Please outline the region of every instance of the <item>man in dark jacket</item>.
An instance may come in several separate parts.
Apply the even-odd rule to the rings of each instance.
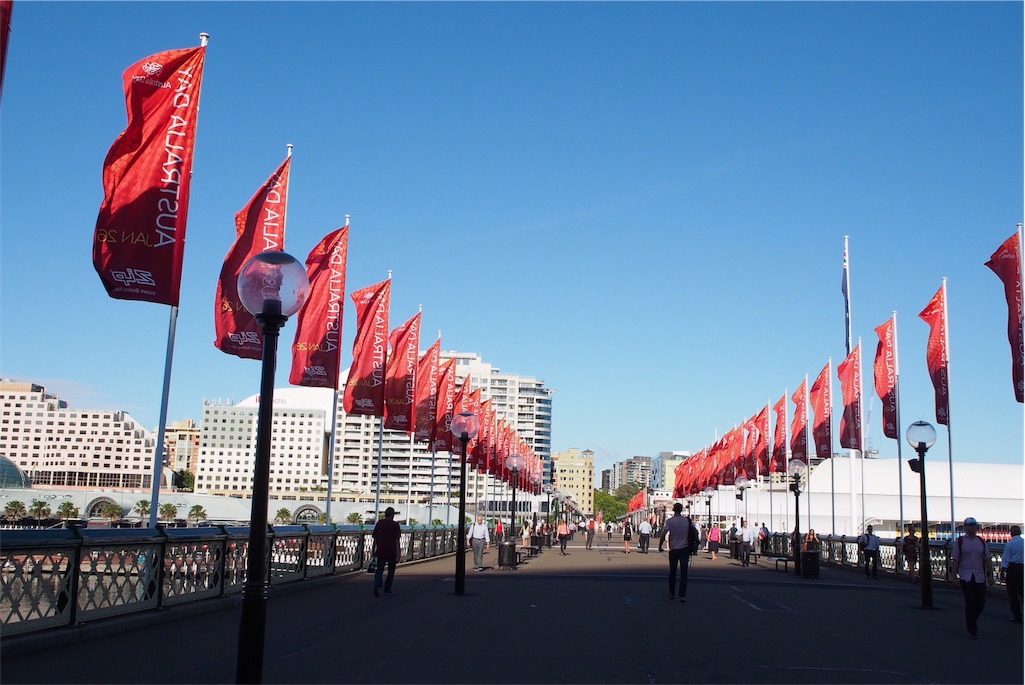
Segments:
[[[387,575],[383,586],[385,595],[391,595],[394,572],[400,553],[400,545],[401,529],[398,523],[394,521],[395,510],[391,507],[385,509],[384,517],[376,525],[373,532],[373,537],[375,549],[374,555],[377,559],[374,584],[374,596],[379,597],[382,586],[382,577],[385,565],[387,565]]]

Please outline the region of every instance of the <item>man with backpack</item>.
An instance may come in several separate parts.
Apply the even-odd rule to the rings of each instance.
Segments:
[[[678,502],[673,505],[674,516],[667,520],[661,531],[659,544],[660,552],[664,545],[666,536],[669,536],[669,590],[668,595],[671,601],[675,599],[676,587],[677,565],[680,569],[680,578],[679,597],[681,602],[685,603],[688,579],[688,573],[689,559],[692,554],[696,554],[698,545],[697,539],[697,531],[688,517],[682,515],[683,505]]]
[[[958,537],[952,551],[952,571],[959,578],[965,601],[966,626],[971,639],[977,639],[977,620],[985,608],[986,586],[994,584],[994,571],[989,547],[985,540],[977,535],[978,523],[975,518],[969,517],[964,520],[964,535]]]
[[[880,541],[879,537],[874,534],[872,525],[868,525],[864,534],[859,537],[859,546],[863,553],[865,568],[865,575],[868,579],[870,575],[870,562],[871,564],[871,577],[878,580],[879,552],[879,547]]]

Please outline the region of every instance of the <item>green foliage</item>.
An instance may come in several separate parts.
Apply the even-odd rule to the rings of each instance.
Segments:
[[[79,509],[73,503],[65,501],[58,507],[57,514],[60,519],[65,520],[72,518],[79,518]]]
[[[282,507],[277,511],[274,518],[274,522],[279,524],[286,525],[291,524],[293,520],[292,512],[287,508]]]
[[[432,520],[432,525],[437,526],[439,526],[443,524],[443,523],[442,519],[436,518]]]
[[[165,503],[159,506],[158,513],[160,518],[166,521],[170,521],[176,519],[178,516],[178,507],[171,503]]]
[[[607,521],[619,519],[626,514],[629,498],[622,500],[604,491],[595,489],[594,507],[596,512],[601,511],[603,514],[603,519]]]
[[[408,525],[412,526],[416,526],[420,523],[414,518],[410,518],[408,521]]]
[[[122,516],[122,510],[120,505],[112,502],[106,502],[102,507],[101,512],[101,516],[111,522],[119,520]]]
[[[15,500],[7,503],[4,510],[4,516],[10,519],[19,519],[24,518],[27,514],[26,506],[23,502]]]
[[[644,487],[640,485],[632,482],[622,485],[616,489],[613,495],[615,498],[625,503],[628,503],[630,499],[639,493]]]
[[[177,473],[179,481],[178,487],[183,490],[194,491],[194,486],[195,476],[189,471],[185,469],[180,469]]]
[[[199,520],[204,520],[208,517],[203,506],[198,504],[191,507],[188,514],[188,518],[198,523]]]
[[[151,504],[150,500],[145,499],[137,501],[132,510],[139,514],[141,518],[146,518],[150,515],[151,509]]]
[[[33,500],[29,508],[29,513],[39,521],[41,521],[49,516],[51,512],[50,506],[43,500]]]
[[[358,512],[351,512],[346,518],[346,522],[350,524],[357,524],[361,523],[362,519],[362,515]]]

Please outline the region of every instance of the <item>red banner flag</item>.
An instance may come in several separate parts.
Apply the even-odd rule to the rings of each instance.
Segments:
[[[385,380],[384,420],[384,428],[409,432],[414,430],[416,375],[419,359],[419,342],[421,313],[417,312],[409,321],[393,330],[389,338],[391,353],[387,360]]]
[[[284,161],[249,201],[246,206],[235,215],[236,239],[224,260],[217,285],[215,304],[215,346],[225,353],[248,359],[262,359],[263,338],[254,315],[243,306],[237,288],[238,275],[247,261],[263,251],[282,251],[284,243],[286,202],[291,157],[287,157]]]
[[[877,346],[874,367],[874,385],[882,404],[883,434],[887,437],[899,440],[898,409],[899,400],[897,394],[898,371],[897,354],[896,324],[895,315],[885,323],[874,329],[879,339]]]
[[[935,392],[936,418],[938,424],[949,425],[949,344],[946,295],[946,278],[928,305],[918,316],[931,327],[927,345],[927,364]]]
[[[786,391],[773,408],[776,418],[775,424],[774,445],[770,467],[770,472],[786,472],[786,458],[787,454],[786,445],[787,401],[787,394]]]
[[[795,409],[793,421],[791,428],[791,460],[796,460],[808,464],[808,448],[807,425],[808,412],[807,391],[807,378],[805,378],[792,396],[792,400],[795,404]]]
[[[631,513],[635,511],[646,509],[646,498],[647,492],[645,488],[632,497],[628,504],[628,513]]]
[[[844,407],[840,428],[840,446],[847,449],[859,450],[863,449],[862,414],[863,387],[861,357],[861,347],[860,342],[851,353],[838,367],[838,375],[841,385]]]
[[[442,364],[439,376],[437,414],[437,421],[435,429],[435,451],[454,452],[456,448],[456,441],[451,432],[451,424],[454,416],[455,380],[455,359],[450,359]]]
[[[387,355],[391,279],[378,283],[350,294],[356,307],[357,329],[353,347],[353,360],[344,394],[344,409],[347,414],[378,416],[384,416],[385,378]]]
[[[139,61],[124,72],[123,82],[128,114],[128,126],[113,143],[103,163],[104,197],[96,223],[93,247],[93,264],[109,296],[116,299],[137,300],[178,306],[200,92],[206,48],[198,47],[158,53]]]
[[[2,94],[2,89],[5,70],[12,16],[13,4],[13,0],[0,0],[0,94]]]
[[[441,342],[440,337],[421,358],[418,364],[416,383],[416,396],[414,440],[430,444],[433,438],[437,415],[438,386],[440,367],[440,348]]]
[[[296,332],[292,348],[292,363],[289,382],[294,385],[339,389],[341,354],[341,338],[344,307],[348,238],[348,225],[327,235],[310,253],[305,262],[310,283],[309,295],[298,315]]]
[[[1018,402],[1025,402],[1025,358],[1025,334],[1023,326],[1022,261],[1020,232],[1016,232],[1001,245],[986,264],[1003,282],[1008,310],[1008,337],[1011,349],[1012,363],[1012,378],[1015,395]]]
[[[757,431],[757,439],[755,447],[755,457],[757,464],[758,473],[764,474],[768,474],[770,465],[768,445],[769,435],[769,408],[768,403],[753,420]]]
[[[815,417],[812,431],[816,456],[821,459],[831,458],[832,442],[831,423],[832,417],[831,364],[831,360],[822,370],[813,384],[809,394],[811,404]]]

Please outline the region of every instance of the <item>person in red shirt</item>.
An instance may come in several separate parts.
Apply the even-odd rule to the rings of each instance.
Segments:
[[[382,586],[382,578],[385,566],[387,565],[387,576],[383,583],[384,595],[391,595],[394,572],[400,553],[401,528],[394,519],[395,511],[392,507],[387,507],[384,513],[384,518],[378,521],[372,533],[374,542],[374,555],[377,559],[374,583],[374,596],[379,597]]]

